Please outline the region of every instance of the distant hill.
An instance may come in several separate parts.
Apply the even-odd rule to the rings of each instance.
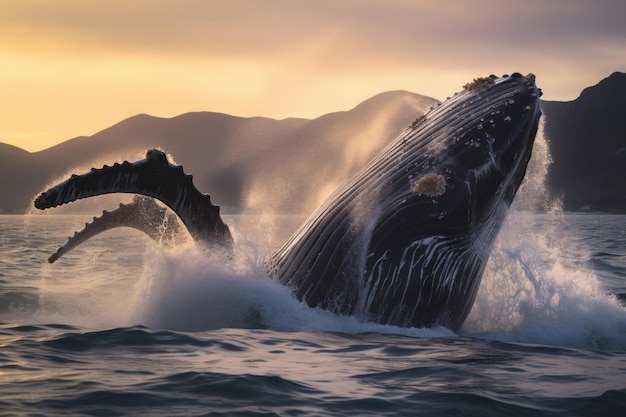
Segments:
[[[33,155],[19,148],[0,142],[0,212],[12,212],[16,211],[21,212],[28,203],[34,190],[41,188],[42,181],[45,183],[47,179],[42,178],[39,168]]]
[[[553,194],[562,196],[564,210],[587,210],[626,213],[626,74],[617,72],[592,87],[586,88],[576,100],[568,102],[545,101],[542,105],[545,116],[545,134],[548,140],[553,162],[549,170],[548,184]]]
[[[331,113],[312,120],[294,118],[282,120],[263,118],[244,118],[209,112],[189,113],[168,119],[142,115],[134,116],[89,137],[77,137],[40,152],[30,153],[9,145],[0,144],[0,208],[5,212],[22,212],[30,207],[33,197],[54,180],[111,162],[144,158],[146,149],[158,147],[173,155],[175,161],[184,165],[185,171],[194,175],[194,182],[201,191],[211,194],[213,201],[222,206],[225,211],[242,209],[263,210],[268,209],[281,212],[310,212],[331,191],[371,158],[374,153],[396,136],[415,118],[425,113],[438,102],[434,99],[403,91],[393,91],[374,96],[348,111]]]
[[[168,119],[144,115],[134,116],[89,137],[77,137],[40,152],[30,153],[13,146],[0,143],[0,211],[5,212],[23,212],[30,208],[33,197],[53,181],[62,179],[70,174],[117,161],[141,159],[149,148],[160,147],[169,153],[193,175],[195,184],[227,212],[243,210],[268,210],[274,212],[308,213],[342,182],[363,165],[381,148],[396,136],[413,120],[437,104],[435,99],[403,91],[393,91],[374,96],[348,111],[331,113],[312,120],[295,118],[279,120],[258,117],[244,118],[211,112],[188,113]],[[626,74],[616,72],[596,85],[585,89],[576,100],[568,102],[542,101],[545,123],[544,131],[553,162],[549,168],[547,182],[550,196],[562,198],[564,210],[589,210],[626,213],[626,129],[623,122],[626,117]]]

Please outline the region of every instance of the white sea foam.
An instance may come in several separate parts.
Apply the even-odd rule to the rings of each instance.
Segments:
[[[280,331],[332,331],[353,333],[366,332],[397,333],[416,336],[451,336],[452,332],[444,328],[428,329],[405,329],[365,322],[354,317],[340,316],[318,308],[311,308],[296,299],[288,288],[271,280],[263,271],[262,265],[249,263],[250,257],[244,257],[245,261],[236,266],[230,266],[193,247],[189,247],[184,250],[165,252],[157,248],[148,249],[152,261],[144,265],[141,278],[137,284],[132,302],[134,306],[133,321],[157,328],[188,331],[195,331],[229,327],[242,328],[252,328],[265,327]]]
[[[500,235],[490,258],[475,305],[463,329],[463,333],[511,341],[584,347],[626,349],[626,312],[617,299],[602,289],[599,278],[587,263],[587,258],[582,247],[572,248],[574,238],[566,234],[561,215],[541,215],[515,212],[511,215]]]
[[[589,263],[590,255],[577,230],[571,228],[565,216],[560,210],[560,202],[550,198],[545,181],[551,160],[541,123],[526,177],[514,205],[498,236],[491,254],[475,304],[462,330],[464,334],[510,341],[598,348],[626,349],[626,311],[617,299],[602,289],[600,280]],[[546,214],[521,209],[548,209]]]
[[[188,244],[164,250],[140,234],[118,229],[98,236],[64,257],[62,262],[40,267],[38,320],[44,322],[61,322],[93,328],[105,328],[143,324],[156,328],[199,331],[226,327],[265,327],[281,331],[387,332],[419,336],[451,336],[447,329],[404,329],[364,322],[354,317],[338,316],[320,309],[311,308],[295,299],[289,289],[272,281],[265,273],[263,263],[264,257],[282,243],[302,220],[294,216],[259,216],[238,216],[228,220],[237,244],[237,262],[233,267]],[[548,215],[513,209],[501,230],[492,253],[473,309],[460,334],[509,341],[597,348],[626,349],[626,313],[618,301],[601,287],[601,280],[589,264],[585,244],[567,216],[556,210]],[[558,207],[553,201],[547,201],[544,184],[549,158],[541,129],[527,176],[516,205],[523,208],[541,206]],[[28,226],[38,239],[56,241],[61,230],[76,228],[66,216],[46,216],[37,220],[47,224]],[[61,229],[61,219],[69,224]],[[43,261],[48,254],[38,254]]]

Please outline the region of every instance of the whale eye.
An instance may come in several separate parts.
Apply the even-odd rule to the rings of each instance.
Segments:
[[[429,197],[438,197],[442,195],[446,192],[446,180],[444,176],[440,174],[433,173],[429,173],[421,177],[414,182],[412,186],[412,191]]]

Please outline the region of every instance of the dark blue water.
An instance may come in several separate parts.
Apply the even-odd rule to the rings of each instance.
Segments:
[[[78,216],[0,216],[0,415],[85,416],[200,416],[221,415],[244,416],[379,416],[445,415],[462,416],[625,416],[626,408],[626,216],[513,213],[499,237],[470,317],[457,335],[444,328],[408,329],[376,325],[310,308],[294,300],[288,290],[268,280],[262,272],[262,256],[291,230],[292,219],[231,218],[229,222],[239,245],[239,264],[228,269],[189,246],[163,250],[139,233],[123,229],[103,234],[50,266],[44,261],[85,218]]]

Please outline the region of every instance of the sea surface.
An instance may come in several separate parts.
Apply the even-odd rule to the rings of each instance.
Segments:
[[[457,334],[445,328],[409,329],[378,325],[309,308],[293,298],[288,290],[266,278],[262,259],[294,230],[301,217],[231,216],[227,218],[237,243],[237,263],[228,267],[189,243],[162,247],[133,229],[118,229],[101,234],[49,265],[45,259],[90,217],[81,215],[0,215],[0,416],[547,416],[626,416],[626,216],[564,213],[540,214],[513,210],[500,232],[471,315]]]

